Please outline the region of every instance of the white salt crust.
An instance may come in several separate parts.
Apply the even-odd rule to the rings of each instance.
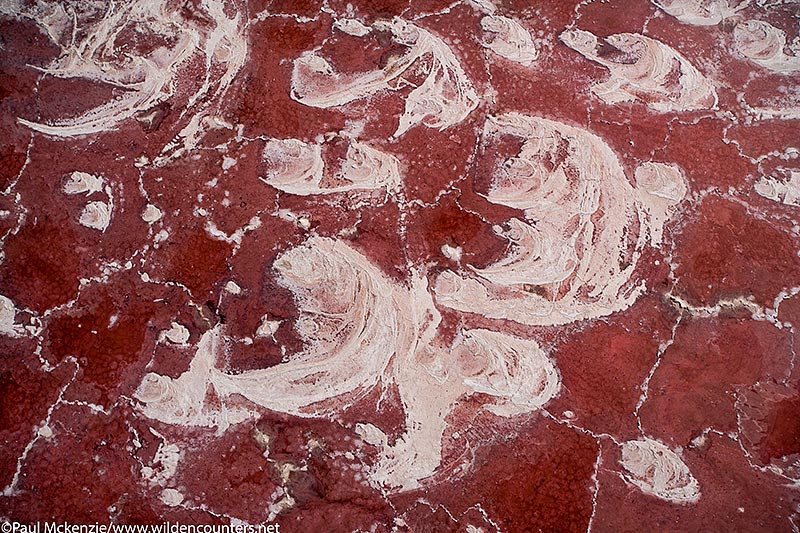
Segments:
[[[469,267],[468,272],[445,271],[437,278],[434,289],[438,303],[454,309],[531,325],[556,325],[603,316],[628,308],[643,290],[642,284],[632,285],[631,279],[646,241],[656,246],[660,243],[663,227],[674,207],[686,193],[686,185],[677,167],[660,163],[645,163],[636,171],[637,187],[631,186],[616,155],[603,140],[585,130],[545,119],[511,113],[488,119],[484,132],[484,142],[506,135],[512,135],[524,141],[520,152],[510,159],[498,162],[492,188],[486,197],[489,201],[523,210],[524,220],[514,218],[495,230],[509,241],[510,252],[505,258],[484,268]],[[629,231],[636,231],[636,240],[628,237]],[[554,169],[548,162],[560,159]]]
[[[698,26],[714,26],[725,20],[735,16],[749,4],[749,0],[652,0],[653,4],[678,20],[683,23]]]
[[[606,46],[610,45],[617,50],[615,54],[600,54],[601,40],[590,32],[576,29],[563,32],[559,37],[561,41],[587,58],[607,68],[610,75],[609,79],[592,87],[592,92],[607,104],[640,101],[656,112],[681,112],[716,108],[718,100],[716,90],[711,82],[684,57],[672,48],[659,41],[639,34],[629,33],[614,34],[603,39]],[[677,84],[673,79],[677,68],[678,75]]]
[[[621,445],[622,453],[621,465],[625,471],[623,475],[624,479],[637,487],[643,492],[672,503],[687,504],[694,504],[700,499],[701,493],[699,484],[679,455],[662,444],[649,438],[625,442]]]
[[[329,62],[315,51],[305,53],[294,61],[291,88],[291,97],[304,105],[320,108],[338,107],[382,91],[393,91],[405,86],[401,78],[411,67],[425,56],[431,57],[424,81],[411,91],[406,98],[405,109],[393,137],[399,137],[411,128],[421,124],[433,128],[442,130],[462,121],[478,105],[478,97],[472,84],[450,47],[441,39],[430,32],[412,23],[399,18],[386,22],[377,22],[372,28],[390,32],[396,42],[406,48],[406,52],[387,64],[384,68],[360,74],[338,73]]]

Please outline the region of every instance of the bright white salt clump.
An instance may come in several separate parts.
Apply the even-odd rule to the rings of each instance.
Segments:
[[[734,46],[736,51],[751,61],[765,68],[775,72],[787,74],[800,70],[800,56],[796,49],[791,56],[785,53],[786,43],[786,35],[784,31],[764,21],[749,20],[738,24],[734,29]]]
[[[234,295],[240,295],[243,293],[243,289],[239,285],[233,281],[228,281],[224,287],[227,292]]]
[[[339,177],[349,183],[333,190],[348,190],[386,188],[389,192],[399,188],[401,182],[400,165],[398,160],[393,156],[371,147],[361,142],[352,140],[348,148],[345,159],[342,163]]]
[[[255,336],[261,338],[268,337],[272,337],[277,331],[280,326],[281,321],[271,320],[267,314],[262,319],[260,324],[256,331]]]
[[[157,112],[157,106],[176,96],[180,89],[184,98],[179,103],[193,112],[189,123],[178,136],[188,148],[194,145],[208,115],[208,106],[225,95],[247,58],[247,39],[244,15],[235,11],[235,5],[223,0],[205,0],[193,7],[194,16],[186,16],[187,11],[176,9],[171,0],[132,0],[124,2],[77,3],[79,9],[71,8],[68,14],[61,6],[53,9],[43,2],[29,3],[8,9],[0,4],[0,12],[29,19],[37,23],[62,51],[58,58],[42,70],[53,77],[88,79],[119,89],[113,99],[78,116],[66,117],[45,123],[19,119],[20,123],[44,134],[62,137],[87,135],[116,129],[121,122],[133,118],[140,118],[145,122]],[[145,53],[137,53],[136,47],[129,47],[121,40],[135,32],[144,40],[165,43]],[[205,72],[180,79],[189,64],[204,65]],[[175,148],[179,144],[177,140],[167,148]]]
[[[714,85],[685,58],[672,48],[659,41],[639,34],[625,33],[610,35],[601,43],[598,37],[589,32],[575,29],[563,32],[560,36],[560,40],[589,59],[607,68],[611,78],[592,87],[592,92],[608,104],[640,100],[655,111],[666,113],[716,108],[717,96]],[[612,51],[599,52],[604,47],[611,47]]]
[[[144,376],[133,397],[142,403],[141,411],[147,417],[169,424],[192,426],[218,427],[221,432],[231,425],[239,423],[252,418],[253,414],[247,410],[209,407],[205,406],[206,395],[210,381],[209,377],[216,362],[216,358],[222,350],[222,341],[218,327],[205,332],[198,343],[196,352],[188,370],[176,379],[150,372]]]
[[[626,480],[636,486],[645,493],[670,502],[686,504],[696,503],[701,496],[699,484],[681,458],[674,452],[659,442],[648,438],[640,440],[624,442],[621,446],[622,452],[621,466],[628,472],[622,475]]]
[[[305,344],[304,350],[272,368],[229,374],[214,365],[224,350],[221,325],[204,333],[188,372],[175,379],[152,373],[145,376],[136,394],[146,416],[169,423],[191,425],[224,425],[247,419],[249,412],[223,410],[204,404],[210,386],[224,402],[228,397],[241,396],[265,408],[304,417],[331,416],[371,390],[379,382],[396,384],[406,415],[406,431],[391,446],[380,431],[367,425],[359,426],[365,440],[379,448],[379,461],[368,474],[372,484],[394,491],[416,488],[439,468],[447,416],[460,398],[479,391],[497,398],[487,409],[503,417],[538,409],[556,394],[561,384],[554,366],[535,342],[485,330],[463,330],[452,346],[444,346],[434,341],[441,318],[432,301],[425,278],[416,275],[409,286],[390,280],[364,256],[343,242],[312,235],[304,245],[286,251],[273,263],[280,284],[292,291],[300,314],[295,325]],[[266,336],[275,333],[277,323],[264,318],[258,331]]]
[[[17,336],[17,329],[15,326],[16,308],[14,302],[10,299],[4,296],[0,295],[0,335],[11,336]]]
[[[75,171],[69,176],[68,180],[64,183],[63,190],[66,194],[85,194],[88,196],[92,194],[103,190],[104,180],[100,177],[80,171]]]
[[[371,32],[370,28],[359,21],[355,19],[340,19],[335,21],[333,27],[347,34],[358,37],[361,37],[365,36]]]
[[[84,208],[79,218],[79,223],[83,226],[105,232],[109,225],[111,220],[112,210],[110,204],[103,202],[95,201],[87,204]]]
[[[347,394],[355,398],[374,386],[393,356],[412,350],[417,340],[412,303],[397,293],[398,289],[364,257],[340,242],[313,236],[305,245],[285,252],[274,264],[280,283],[293,292],[301,313],[296,326],[307,348],[286,362],[267,369],[230,374],[212,368],[215,353],[221,350],[219,327],[204,334],[195,359],[197,366],[176,380],[160,376],[149,379],[175,389],[178,397],[186,397],[182,390],[189,386],[204,389],[210,384],[223,396],[238,394],[259,405],[278,411],[306,417],[327,415],[342,406],[326,401]],[[149,402],[148,411],[172,411],[170,395],[167,403]],[[204,392],[189,395],[198,403],[193,410],[201,410]],[[159,420],[168,416],[159,413]]]
[[[331,64],[315,51],[306,53],[295,60],[292,78],[291,97],[304,105],[321,108],[337,107],[364,98],[381,91],[396,90],[405,86],[401,78],[413,65],[427,56],[429,60],[425,80],[410,92],[406,100],[405,109],[393,137],[399,137],[411,128],[420,124],[440,130],[447,128],[465,119],[468,114],[477,107],[478,97],[472,84],[456,57],[444,41],[430,32],[414,24],[396,17],[393,21],[376,23],[374,28],[390,32],[397,43],[408,49],[402,56],[391,61],[382,69],[360,74],[337,73]]]
[[[341,408],[341,404],[326,401],[346,394],[354,399],[367,392],[383,374],[391,358],[403,356],[412,350],[418,340],[412,304],[395,285],[362,255],[341,242],[314,236],[303,245],[286,252],[273,263],[280,283],[294,294],[300,313],[295,327],[306,344],[306,348],[286,362],[267,369],[231,375],[215,371],[211,377],[216,390],[223,394],[239,394],[258,404],[274,410],[301,416],[321,416]]]
[[[266,144],[261,158],[269,165],[266,177],[262,180],[270,185],[283,191],[294,194],[308,195],[319,191],[319,185],[323,178],[324,164],[320,145],[306,143],[296,139],[270,139]]]
[[[496,405],[487,405],[486,409],[501,416],[511,416],[540,408],[557,394],[560,388],[560,380],[554,364],[544,353],[536,342],[482,329],[463,330],[460,338],[455,342],[452,350],[458,361],[456,365],[464,377],[464,383],[474,391],[497,397],[501,402]]]
[[[190,337],[190,332],[186,327],[176,322],[172,322],[170,329],[161,332],[160,340],[167,340],[174,344],[180,344],[178,345],[186,344]]]
[[[380,460],[370,476],[374,484],[398,490],[411,490],[420,487],[420,481],[433,474],[441,463],[443,435],[448,426],[446,419],[459,398],[478,392],[496,397],[495,403],[485,405],[486,409],[500,416],[511,416],[539,409],[558,393],[560,381],[552,361],[546,357],[536,342],[486,330],[461,330],[450,347],[433,342],[421,343],[413,359],[398,361],[393,370],[406,415],[406,432],[392,445],[382,445]],[[437,327],[441,318],[432,306],[426,312],[431,318],[430,328]],[[376,440],[374,433],[361,435],[370,441]],[[419,301],[423,302],[424,296],[420,292]]]
[[[458,263],[461,259],[463,251],[461,247],[457,247],[451,246],[447,244],[443,244],[440,249],[442,254],[447,258]]]
[[[175,489],[168,488],[163,490],[160,496],[161,501],[166,505],[173,507],[180,505],[184,499],[182,493]]]
[[[681,170],[676,165],[654,162],[645,162],[636,167],[634,174],[636,185],[641,195],[647,199],[642,205],[648,223],[647,227],[650,232],[650,239],[653,246],[660,245],[664,225],[674,212],[674,207],[686,196],[688,189],[686,182]]]

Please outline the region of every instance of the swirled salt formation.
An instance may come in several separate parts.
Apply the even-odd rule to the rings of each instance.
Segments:
[[[625,442],[621,445],[622,453],[622,458],[620,463],[627,473],[623,474],[624,479],[637,487],[643,492],[672,503],[691,504],[698,502],[701,494],[699,484],[681,458],[674,452],[662,444],[649,438],[645,439]]]
[[[227,409],[224,404],[219,408],[208,405],[206,401],[212,379],[216,361],[223,349],[223,340],[219,326],[204,333],[197,346],[196,352],[188,370],[176,379],[154,373],[147,373],[134,394],[134,398],[141,403],[141,412],[149,418],[170,424],[192,426],[215,427],[222,431],[231,425],[245,421],[254,415],[246,409]]]
[[[409,286],[390,280],[361,254],[340,241],[314,236],[301,245],[282,254],[274,263],[279,283],[293,292],[299,312],[295,327],[304,342],[304,350],[274,367],[231,374],[217,368],[215,364],[224,350],[220,325],[203,334],[189,370],[176,379],[152,373],[145,376],[135,395],[145,416],[173,424],[226,427],[255,415],[247,409],[226,409],[226,400],[238,395],[266,409],[304,417],[328,417],[345,408],[379,384],[395,383],[406,417],[406,431],[392,443],[375,426],[359,425],[371,443],[379,448],[380,458],[368,473],[371,484],[393,492],[416,488],[441,465],[444,434],[448,426],[446,418],[460,398],[479,392],[494,398],[485,408],[498,415],[507,417],[539,409],[560,390],[560,379],[553,363],[534,341],[485,330],[462,330],[450,347],[435,341],[441,317],[434,304],[424,276],[414,275]],[[211,389],[222,401],[222,408],[215,407],[205,400]]]
[[[311,195],[363,190],[372,190],[384,188],[389,192],[394,191],[401,185],[400,162],[393,156],[354,139],[350,140],[345,157],[342,161],[338,171],[326,173],[324,157],[325,144],[311,144],[295,139],[272,139],[266,142],[262,157],[268,168],[262,181],[284,192],[299,195]]]
[[[762,67],[778,73],[788,74],[800,70],[800,57],[797,49],[790,55],[785,53],[786,45],[786,35],[784,31],[766,22],[757,20],[747,20],[736,25],[733,33],[734,47],[737,52],[746,58]]]
[[[607,104],[640,101],[656,112],[680,112],[715,108],[717,104],[717,93],[712,83],[685,58],[672,48],[659,41],[639,34],[625,33],[611,35],[601,40],[590,32],[577,29],[563,32],[559,37],[561,41],[587,58],[609,69],[610,77],[607,81],[595,84],[590,90]]]
[[[406,432],[391,445],[386,444],[388,439],[373,427],[369,428],[372,440],[378,443],[381,455],[371,474],[372,484],[393,491],[405,491],[419,488],[424,479],[434,474],[442,461],[442,440],[447,427],[446,418],[460,398],[481,392],[496,398],[495,403],[486,404],[484,408],[500,416],[508,417],[540,409],[559,392],[561,383],[553,362],[547,357],[535,341],[481,329],[461,331],[449,347],[433,342],[420,344],[413,359],[397,362],[392,369],[394,380],[397,384],[406,417]],[[428,313],[434,325],[441,319],[431,304]]]
[[[300,314],[295,327],[305,343],[305,349],[287,362],[270,368],[233,375],[215,372],[212,379],[216,389],[223,394],[240,394],[255,403],[273,410],[301,416],[323,416],[340,409],[343,405],[328,400],[345,395],[355,399],[372,388],[383,374],[392,357],[404,357],[414,350],[419,339],[419,328],[413,300],[407,296],[407,289],[391,281],[361,254],[340,241],[312,236],[305,244],[286,252],[276,260],[274,266],[280,283],[294,294]]]
[[[635,183],[641,194],[647,196],[648,201],[642,202],[642,214],[647,220],[646,228],[650,233],[651,244],[656,246],[661,242],[664,225],[675,211],[675,207],[686,195],[688,191],[685,178],[680,168],[675,165],[651,161],[640,164],[634,171]]]
[[[14,337],[18,336],[23,330],[21,326],[15,323],[15,321],[17,310],[14,302],[10,299],[0,294],[0,335]]]
[[[518,22],[507,17],[492,15],[488,15],[481,19],[481,26],[486,36],[481,44],[502,57],[525,66],[530,66],[538,58],[539,53],[529,32]]]
[[[103,12],[93,12],[91,6],[83,6],[88,11],[80,17],[73,12],[67,13],[63,8],[51,9],[43,1],[31,7],[17,6],[9,10],[13,16],[24,16],[35,21],[63,51],[59,58],[42,71],[52,76],[62,78],[80,78],[95,81],[120,90],[114,99],[77,116],[53,120],[46,123],[20,119],[19,122],[39,132],[58,137],[70,137],[114,130],[123,121],[136,117],[152,126],[160,105],[174,97],[178,86],[192,86],[193,91],[182,95],[188,98],[184,112],[191,111],[196,120],[203,116],[203,104],[224,94],[243,65],[247,54],[247,43],[240,14],[229,17],[225,12],[232,7],[221,0],[209,0],[192,8],[203,10],[200,16],[187,18],[167,0],[141,0],[106,4]],[[155,42],[165,44],[141,50],[125,48],[126,52],[121,54],[123,36],[131,32],[146,35]],[[199,57],[205,67],[205,74],[185,79],[180,74],[191,60]]]
[[[458,362],[456,367],[464,378],[464,383],[475,392],[487,394],[499,399],[500,403],[486,406],[486,409],[501,416],[511,416],[538,409],[554,397],[560,388],[560,380],[555,366],[535,342],[484,329],[464,330],[454,344],[452,350]]]
[[[683,23],[698,26],[713,26],[734,16],[749,4],[749,0],[651,0],[654,5]]]
[[[342,404],[326,401],[348,394],[351,400],[368,391],[383,374],[390,359],[394,356],[412,351],[419,339],[412,300],[362,255],[341,242],[321,237],[311,237],[304,245],[285,252],[273,263],[279,282],[294,294],[300,313],[295,327],[305,343],[305,349],[285,362],[270,368],[229,375],[210,364],[199,364],[192,380],[185,379],[194,388],[200,383],[211,386],[222,397],[238,394],[257,404],[272,410],[306,417],[323,416],[339,409]],[[180,377],[176,382],[159,376],[159,383],[167,381],[180,397],[186,397]],[[159,403],[148,402],[148,408],[151,413],[159,409],[172,410],[171,400],[158,408]],[[195,359],[206,353],[200,349]],[[193,397],[202,401],[202,394]]]
[[[771,200],[792,206],[800,206],[800,171],[796,170],[778,169],[783,170],[786,175],[786,179],[782,179],[775,177],[762,177],[754,186],[755,191],[760,195]]]
[[[359,74],[349,74],[336,72],[332,65],[315,51],[306,53],[295,60],[291,85],[291,97],[304,105],[320,108],[338,107],[382,91],[397,90],[409,84],[402,78],[415,65],[425,70],[425,80],[408,94],[405,104],[405,109],[393,137],[399,137],[411,128],[420,124],[441,130],[463,121],[478,105],[478,97],[473,85],[454,54],[444,41],[430,32],[398,17],[388,22],[375,22],[372,29],[390,32],[396,42],[407,49],[403,55],[391,61],[381,69]]]
[[[467,272],[444,271],[436,280],[434,290],[437,302],[449,308],[529,325],[556,325],[604,316],[630,307],[643,289],[643,283],[633,284],[632,277],[642,250],[648,240],[654,246],[659,246],[663,226],[673,208],[686,192],[686,186],[677,167],[652,163],[639,169],[637,187],[631,187],[616,155],[602,139],[585,130],[550,120],[512,113],[487,119],[483,135],[484,157],[493,157],[491,187],[486,197],[491,202],[523,210],[524,220],[512,217],[504,227],[496,226],[495,231],[509,241],[510,251],[506,257],[484,268],[469,267]],[[503,147],[517,143],[511,153],[502,152]]]

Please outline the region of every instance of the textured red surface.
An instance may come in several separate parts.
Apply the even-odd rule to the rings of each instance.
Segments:
[[[466,2],[297,2],[217,0],[213,2],[163,2],[164,9],[205,39],[226,20],[235,20],[247,55],[224,90],[199,93],[207,75],[213,88],[223,77],[233,47],[204,56],[199,48],[175,70],[166,98],[95,131],[64,135],[35,127],[58,124],[124,97],[140,79],[112,82],[78,70],[57,74],[75,42],[87,39],[113,8],[70,2],[5,2],[0,11],[0,293],[13,307],[11,322],[0,316],[0,520],[14,522],[280,524],[282,532],[770,531],[797,531],[800,524],[800,379],[794,350],[800,319],[800,200],[800,196],[798,70],[776,73],[736,52],[733,28],[755,18],[786,32],[786,56],[796,55],[798,4],[765,1],[681,3],[743,7],[720,23],[703,26],[684,23],[650,3],[638,0],[498,2],[495,14],[515,20],[532,35],[539,57],[526,67],[488,50],[481,22],[488,8]],[[202,340],[221,330],[226,343],[213,365],[229,375],[280,367],[305,348],[300,305],[272,263],[314,236],[343,241],[400,288],[422,277],[430,294],[440,273],[488,267],[513,249],[494,227],[523,216],[522,210],[489,199],[498,160],[518,153],[523,141],[484,139],[486,118],[514,112],[586,129],[609,146],[632,186],[636,167],[651,160],[679,167],[688,191],[666,223],[661,243],[644,246],[630,282],[643,286],[641,295],[620,311],[561,325],[525,324],[433,303],[442,317],[435,336],[445,353],[466,329],[479,328],[536,341],[556,367],[560,390],[542,406],[514,416],[499,416],[484,409],[496,399],[484,391],[464,395],[444,414],[441,461],[409,491],[375,482],[382,449],[359,434],[360,424],[373,424],[395,446],[410,429],[404,391],[384,373],[361,395],[350,392],[325,416],[297,416],[208,388],[201,397],[205,409],[245,409],[249,416],[230,425],[166,423],[147,416],[136,391],[149,371],[175,379],[188,371]],[[421,123],[393,138],[411,90],[423,82],[429,54],[394,87],[330,108],[306,106],[291,91],[296,58],[317,49],[339,73],[363,73],[383,69],[407,50],[379,24],[394,17],[411,21],[447,44],[479,99],[464,119],[440,129]],[[714,109],[653,111],[646,95],[633,102],[607,103],[590,89],[609,78],[608,69],[583,57],[557,37],[575,27],[598,35],[639,32],[676,50],[712,82],[719,102]],[[299,195],[269,184],[265,147],[272,138],[322,144],[326,166],[337,168],[355,138],[398,158],[401,189]],[[677,501],[641,490],[624,466],[623,443],[651,439],[671,449],[699,486],[699,500]],[[179,42],[152,19],[125,26],[110,48],[92,57],[108,72]],[[79,222],[89,201],[110,202],[112,218],[103,230]],[[88,195],[63,192],[74,171],[103,177],[103,188]],[[373,30],[361,38],[336,29],[334,22],[354,18]],[[771,199],[758,184],[775,178],[790,189]],[[185,328],[189,338],[176,341],[164,336],[174,326]],[[162,217],[149,222],[141,215],[151,203]],[[257,336],[263,318],[271,320],[275,330]],[[184,134],[194,116],[201,122],[195,136]],[[45,24],[65,13],[66,29]]]

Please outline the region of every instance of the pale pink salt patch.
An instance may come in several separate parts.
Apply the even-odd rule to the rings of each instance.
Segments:
[[[679,455],[659,442],[645,437],[644,439],[624,442],[621,446],[622,456],[620,463],[627,473],[623,474],[624,479],[639,488],[642,492],[673,503],[689,504],[696,503],[701,496],[699,484]]]
[[[382,91],[392,91],[404,86],[396,82],[419,60],[428,56],[429,62],[425,63],[427,74],[423,82],[414,88],[406,98],[405,109],[393,137],[399,137],[411,128],[421,124],[433,128],[442,130],[460,122],[477,106],[479,100],[472,83],[450,47],[439,37],[417,25],[399,18],[388,21],[375,22],[374,29],[390,32],[396,42],[407,49],[405,54],[386,65],[383,69],[360,74],[347,74],[336,72],[330,63],[315,52],[307,52],[295,60],[292,77],[291,94],[292,98],[305,105],[322,108],[337,107]]]
[[[559,37],[562,42],[588,59],[609,69],[610,77],[607,81],[596,84],[590,90],[607,104],[641,101],[653,110],[661,113],[690,111],[716,108],[718,100],[716,90],[711,81],[678,52],[662,42],[639,34],[625,33],[610,35],[604,39],[605,43],[620,52],[615,55],[600,54],[601,41],[598,37],[587,31],[576,29],[563,32]],[[678,83],[674,79],[676,65],[678,69]]]

